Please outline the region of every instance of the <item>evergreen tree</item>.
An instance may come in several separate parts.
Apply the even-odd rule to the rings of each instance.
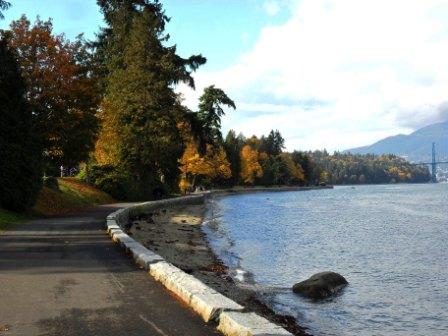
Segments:
[[[316,178],[313,174],[313,164],[309,156],[304,152],[298,151],[294,151],[291,153],[291,157],[294,163],[301,166],[303,169],[305,177],[305,180],[310,183],[311,182],[312,183]]]
[[[182,156],[183,148],[182,138],[178,125],[186,119],[186,110],[181,104],[179,98],[172,87],[182,82],[194,88],[194,80],[190,74],[207,61],[200,55],[195,55],[185,60],[176,54],[176,46],[166,47],[169,36],[165,34],[165,25],[169,20],[162,9],[162,5],[157,1],[129,1],[105,0],[98,2],[104,14],[108,27],[100,34],[97,49],[105,68],[105,100],[107,107],[103,112],[103,120],[115,120],[116,129],[115,146],[116,157],[115,165],[128,172],[134,177],[137,192],[134,198],[148,198],[152,196],[152,189],[163,187],[176,187],[179,174],[178,159]]]
[[[21,211],[33,205],[41,185],[42,169],[42,152],[39,139],[35,131],[36,120],[27,105],[25,97],[26,89],[25,84],[20,74],[20,70],[13,54],[9,48],[6,40],[3,37],[0,41],[0,155],[0,207],[17,211]]]
[[[244,144],[245,139],[241,134],[237,137],[234,130],[230,130],[227,135],[224,142],[224,148],[226,152],[230,165],[231,171],[231,177],[228,181],[232,186],[238,184],[241,170],[240,153]]]
[[[260,146],[260,151],[265,152],[269,155],[279,155],[282,151],[283,148],[284,150],[284,138],[283,138],[278,130],[271,130],[268,136],[267,137],[263,136],[260,140],[261,141]]]
[[[216,88],[212,85],[204,89],[204,93],[199,99],[199,105],[198,118],[202,124],[204,135],[208,144],[218,147],[222,144],[221,123],[221,118],[225,113],[221,105],[225,105],[234,109],[236,108],[235,104],[226,94],[222,89]]]

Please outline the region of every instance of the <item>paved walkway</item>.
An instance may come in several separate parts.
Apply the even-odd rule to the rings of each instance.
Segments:
[[[111,241],[104,231],[105,216],[120,206],[105,206],[71,216],[33,221],[16,227],[0,236],[0,335],[19,335],[23,336],[42,335],[121,335],[138,336],[153,335],[157,336],[186,335],[219,335],[212,326],[206,325],[200,318],[174,298],[145,272],[137,268],[132,259],[125,255],[124,251]]]

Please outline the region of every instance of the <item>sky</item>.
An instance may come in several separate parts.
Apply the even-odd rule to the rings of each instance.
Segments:
[[[387,136],[403,133],[407,134],[426,125],[448,119],[448,7],[448,0],[168,0],[162,1],[167,14],[172,18],[168,26],[172,43],[177,45],[181,57],[201,53],[208,58],[207,64],[195,73],[196,91],[180,85],[176,90],[183,94],[186,105],[195,110],[203,88],[213,84],[223,89],[236,102],[237,110],[228,110],[223,120],[223,132],[233,129],[248,136],[266,134],[272,129],[279,129],[286,140],[287,150],[299,149],[303,150],[324,149],[334,151],[370,144]],[[5,12],[5,20],[0,23],[0,28],[6,28],[10,21],[24,13],[30,18],[40,15],[42,19],[53,18],[55,31],[72,39],[79,33],[84,32],[86,37],[92,39],[102,24],[102,18],[94,0],[11,0],[13,7]]]

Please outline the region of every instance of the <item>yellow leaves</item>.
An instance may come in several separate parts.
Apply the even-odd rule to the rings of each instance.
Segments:
[[[194,142],[190,141],[186,147],[183,155],[179,161],[181,166],[180,169],[184,176],[179,185],[181,189],[191,186],[191,184],[188,180],[188,175],[194,178],[197,176],[202,176],[210,178],[215,178],[220,177],[226,179],[231,177],[230,163],[228,162],[226,154],[222,147],[215,151],[212,146],[207,146],[206,153],[203,157],[200,155]]]
[[[216,172],[217,172],[217,176],[219,176],[226,179],[230,178],[232,174],[231,173],[230,164],[228,160],[227,161],[227,157],[226,153],[222,147],[221,147],[219,151],[213,155],[212,159],[215,164]]]
[[[117,165],[119,161],[119,125],[116,112],[115,114],[113,108],[107,101],[102,101],[99,116],[101,127],[95,147],[94,156],[99,165]]]
[[[187,145],[183,155],[179,161],[181,165],[180,171],[186,174],[199,175],[209,176],[214,175],[213,164],[206,155],[205,157],[201,157],[198,152],[196,146],[194,142],[189,142]]]
[[[410,180],[412,179],[412,175],[408,170],[406,167],[402,167],[392,166],[393,167],[389,167],[387,171],[391,177],[398,180],[399,181],[405,181]]]
[[[405,181],[410,178],[409,175],[411,174],[405,171],[404,171],[397,167],[391,167],[389,170],[390,175],[393,177],[398,178],[399,181]]]
[[[398,176],[400,172],[399,168],[395,166],[393,166],[388,169],[389,174],[396,176]]]
[[[184,193],[189,189],[191,188],[191,184],[187,181],[186,177],[182,177],[179,183],[179,187],[182,193]]]
[[[259,179],[263,173],[261,165],[259,163],[259,154],[257,150],[253,150],[248,144],[242,148],[240,155],[241,163],[241,170],[240,175],[244,183],[252,184],[257,176]]]

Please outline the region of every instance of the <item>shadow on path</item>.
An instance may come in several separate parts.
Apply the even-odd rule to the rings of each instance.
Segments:
[[[0,236],[0,335],[163,335],[219,335],[212,325],[205,324],[200,318],[174,298],[145,272],[139,269],[123,250],[111,241],[104,230],[105,217],[111,212],[125,205],[117,204],[99,207],[87,211],[58,218],[41,219],[17,226]]]

